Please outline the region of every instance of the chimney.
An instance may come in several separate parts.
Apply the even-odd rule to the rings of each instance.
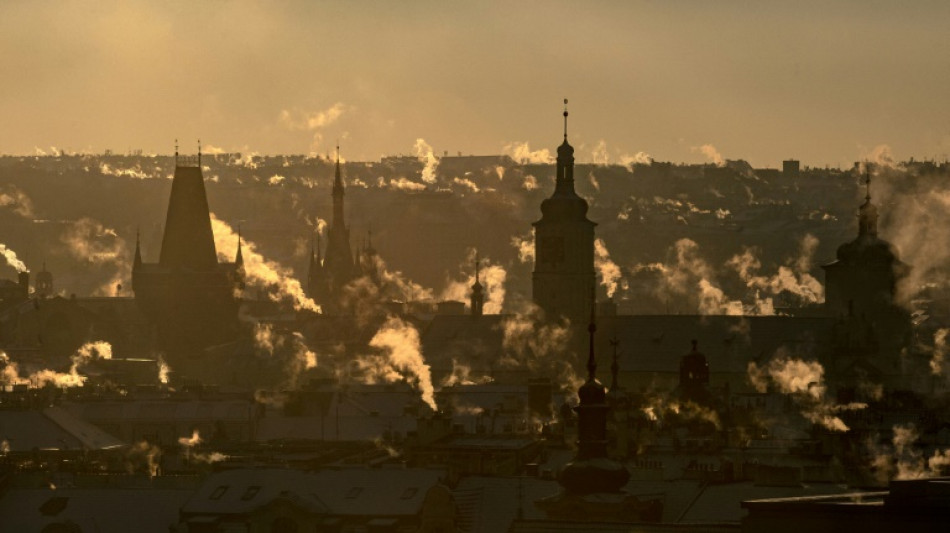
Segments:
[[[30,275],[28,271],[23,271],[18,274],[18,285],[21,292],[21,297],[25,300],[29,298],[29,291]]]

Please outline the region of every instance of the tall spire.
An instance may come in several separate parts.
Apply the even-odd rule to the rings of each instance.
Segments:
[[[343,198],[345,194],[341,171],[340,158],[340,149],[338,145],[336,149],[335,174],[332,191],[333,203],[333,218],[332,222],[333,226],[345,227],[344,212],[344,207]]]
[[[864,204],[859,207],[859,236],[877,236],[877,226],[878,212],[876,206],[871,202],[870,187],[871,178],[870,175],[869,163],[865,164],[866,173],[865,177],[866,193],[866,200]]]
[[[567,121],[568,115],[567,104],[568,100],[564,98],[565,107],[563,112],[564,120],[564,140],[557,150],[556,173],[556,181],[555,194],[572,194],[577,195],[574,191],[574,180],[573,176],[574,164],[574,148],[568,143],[567,136]]]
[[[136,245],[134,254],[134,258],[133,269],[139,268],[142,264],[142,259],[140,249],[140,237],[139,230],[137,227],[136,234]],[[45,272],[46,267],[44,262],[43,268]]]
[[[238,241],[237,246],[237,251],[235,259],[235,264],[239,265],[243,265],[242,244],[241,227],[239,223],[238,228],[238,233],[237,237]]]
[[[564,100],[564,109],[563,113],[564,119],[564,140],[566,143],[567,139],[567,129],[568,111],[567,107],[568,101],[567,97]]]
[[[176,137],[175,142],[175,153],[174,151],[175,163],[175,164],[177,168],[179,152],[178,145],[178,140]]]
[[[198,156],[197,154],[198,160],[198,165],[200,168],[201,164],[201,142],[199,138],[197,142],[198,146]]]
[[[480,316],[483,314],[484,300],[484,290],[479,280],[480,258],[477,250],[476,249],[475,262],[475,281],[472,286],[471,303],[471,311],[473,316]]]
[[[595,286],[592,286],[591,292],[590,321],[588,326],[589,338],[589,352],[587,364],[588,374],[588,383],[596,382],[596,368],[597,368],[594,350],[594,338],[596,330],[595,306]]]

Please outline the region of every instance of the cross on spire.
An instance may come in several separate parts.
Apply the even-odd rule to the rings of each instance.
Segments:
[[[564,100],[564,109],[563,113],[564,119],[564,136],[565,142],[567,139],[567,128],[568,110],[567,108],[568,100],[566,97]]]

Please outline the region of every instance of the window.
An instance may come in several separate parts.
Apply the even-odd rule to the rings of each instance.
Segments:
[[[261,488],[261,486],[251,486],[246,489],[244,494],[242,495],[241,500],[246,501],[253,499],[257,495]]]
[[[218,486],[211,494],[208,499],[214,500],[218,500],[224,495],[228,488],[228,486]]]

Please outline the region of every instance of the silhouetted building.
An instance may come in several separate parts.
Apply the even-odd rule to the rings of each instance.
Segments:
[[[483,316],[484,296],[484,290],[479,279],[479,274],[480,264],[478,255],[476,252],[475,267],[475,281],[471,288],[472,288],[471,301],[471,312],[473,316]]]
[[[679,388],[681,397],[685,400],[699,403],[704,402],[708,399],[709,372],[710,372],[708,363],[704,354],[698,351],[697,346],[697,340],[692,340],[692,350],[687,354],[683,356],[680,362],[680,373]]]
[[[826,282],[825,308],[828,314],[838,319],[833,329],[832,347],[835,357],[834,372],[841,382],[846,380],[882,382],[892,386],[900,385],[901,373],[900,351],[909,344],[911,325],[909,314],[895,302],[897,285],[909,274],[910,267],[899,259],[895,247],[889,242],[879,238],[877,229],[878,209],[871,201],[869,173],[866,177],[867,192],[865,203],[859,207],[859,236],[837,248],[837,260],[821,267],[825,270]]]
[[[800,177],[800,162],[797,160],[784,160],[783,163],[782,173],[784,177],[789,178],[796,178]]]
[[[142,258],[140,244],[137,238],[132,277],[136,302],[150,320],[157,325],[159,343],[174,358],[179,350],[192,351],[231,340],[236,330],[239,301],[238,291],[243,285],[243,263],[239,241],[235,263],[218,263],[199,154],[198,158],[179,158],[176,151],[176,163],[159,261],[155,263],[145,263]]]
[[[29,298],[29,282],[30,276],[28,271],[18,272],[17,282],[4,279],[0,281],[0,309],[7,309],[24,302]]]
[[[337,151],[334,182],[332,187],[333,213],[327,234],[327,245],[325,254],[321,259],[318,245],[316,260],[312,256],[308,278],[308,286],[311,292],[310,296],[327,312],[336,312],[339,308],[343,288],[359,275],[358,266],[359,258],[355,259],[350,246],[350,234],[345,222],[344,207],[345,189],[341,173],[339,154],[339,146]]]
[[[37,297],[42,298],[47,298],[53,295],[54,290],[53,285],[53,274],[47,270],[45,261],[42,270],[37,273],[34,285],[34,292]]]
[[[594,254],[594,229],[597,224],[587,219],[588,203],[574,191],[574,150],[567,140],[567,109],[564,113],[565,121],[564,142],[557,148],[556,183],[554,194],[541,203],[542,218],[534,223],[536,260],[533,275],[533,301],[542,309],[549,320],[565,317],[575,324],[581,324],[590,313],[590,308],[593,304],[590,295],[595,285]]]

